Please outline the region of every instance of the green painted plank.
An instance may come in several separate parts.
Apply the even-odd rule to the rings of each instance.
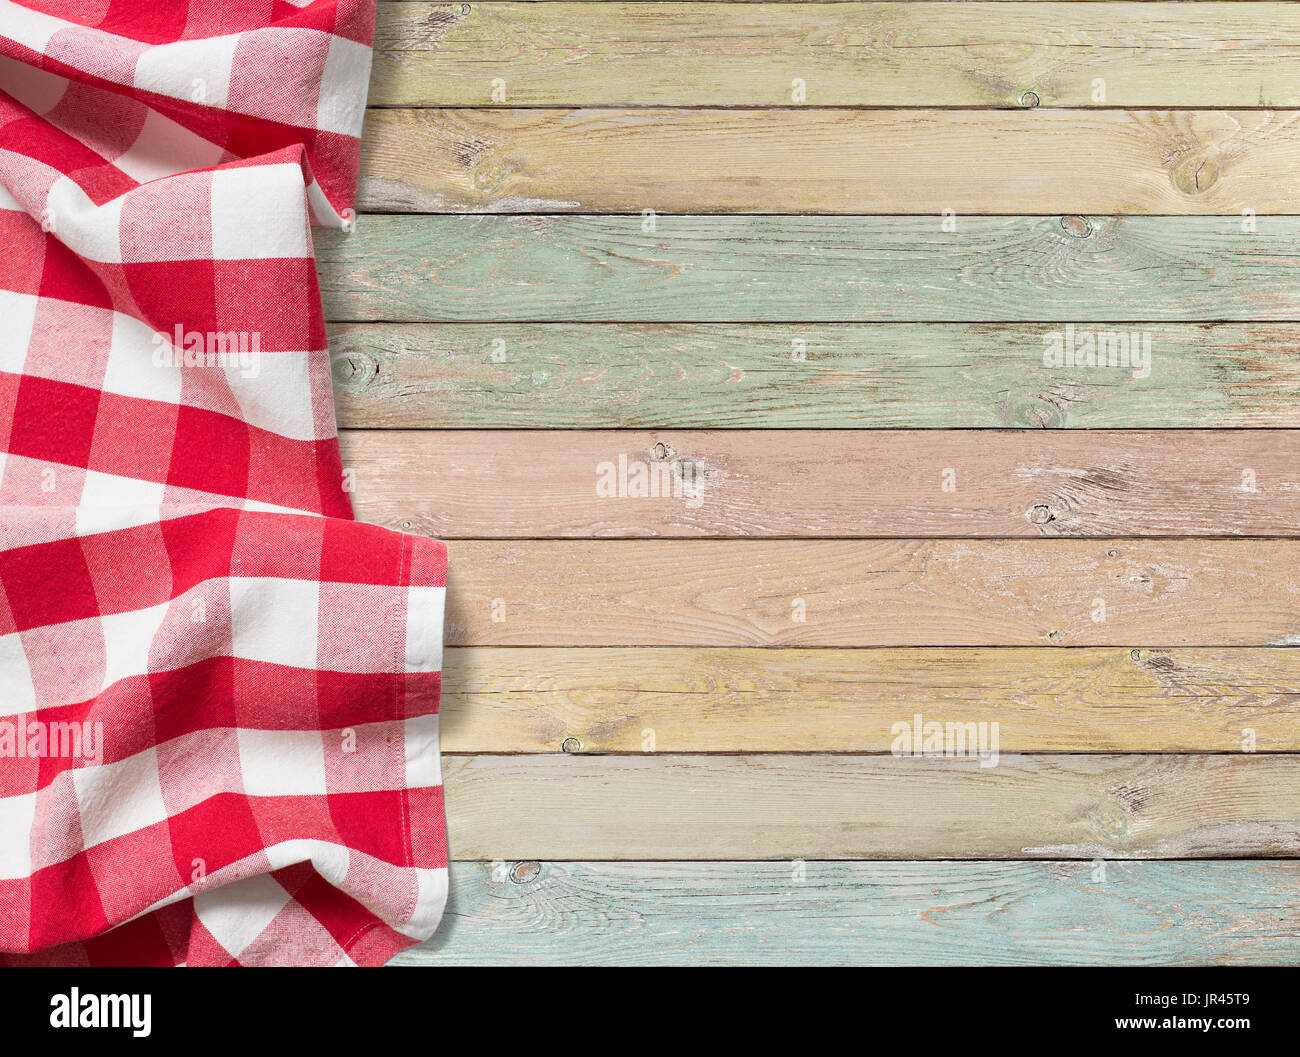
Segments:
[[[1050,327],[1030,324],[463,324],[336,324],[330,334],[339,425],[354,428],[509,429],[542,428],[1095,428],[1300,427],[1300,326],[1285,324],[1189,324],[1142,321],[1124,329],[1150,338],[1151,372],[1140,379],[1124,368],[1043,365]],[[1107,328],[1095,322],[1076,326],[1076,338]]]
[[[641,216],[388,216],[368,215],[353,234],[327,233],[317,243],[327,319],[351,321],[699,321],[925,322],[1189,320],[1300,320],[1300,217],[1263,217],[1255,233],[1244,233],[1241,217],[960,217],[953,232],[944,232],[939,217],[741,216],[658,217],[651,232]]]
[[[453,863],[448,912],[434,938],[397,956],[393,965],[587,965],[596,964],[769,965],[1111,965],[1300,964],[1300,910],[1295,906],[1300,864],[1287,862],[857,862],[729,862]]]

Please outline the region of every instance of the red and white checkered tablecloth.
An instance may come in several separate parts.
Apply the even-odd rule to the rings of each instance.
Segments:
[[[353,205],[375,0],[0,0],[0,953],[0,961],[23,964],[376,964],[434,931],[446,900],[447,868],[437,729],[446,559],[442,544],[354,522],[337,437],[312,237],[313,225],[342,226]]]

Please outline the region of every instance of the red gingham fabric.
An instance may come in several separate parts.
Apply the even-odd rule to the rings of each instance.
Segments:
[[[446,560],[442,544],[354,522],[338,446],[311,225],[345,226],[353,205],[375,0],[0,0],[0,952],[5,963],[174,965],[375,964],[434,932],[446,898],[447,868],[437,728]]]

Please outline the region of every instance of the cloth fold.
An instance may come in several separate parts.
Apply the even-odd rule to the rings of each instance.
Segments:
[[[446,898],[447,862],[437,730],[446,557],[442,543],[353,521],[350,474],[340,459],[311,225],[348,226],[353,211],[375,0],[23,0],[0,0],[0,527],[0,960],[13,964],[378,964],[435,931]]]

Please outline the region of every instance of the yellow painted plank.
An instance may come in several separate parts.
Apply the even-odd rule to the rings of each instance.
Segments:
[[[1300,642],[1300,540],[679,540],[451,541],[446,631],[448,645],[587,646],[1114,646],[1133,647],[1293,645]]]
[[[450,847],[454,859],[682,859],[686,860],[1012,858],[1139,858],[1298,857],[1300,847],[1300,755],[1001,755],[995,766],[981,767],[978,759],[840,755],[679,756],[663,755],[609,757],[539,755],[450,757],[444,762]]]
[[[1120,111],[967,112],[950,110],[629,110],[403,109],[371,112],[362,149],[362,208],[375,211],[476,212],[912,214],[962,214],[1082,213],[1087,214],[1282,214],[1300,211],[1300,113],[1293,111]]]
[[[451,648],[444,663],[442,747],[449,754],[558,752],[637,753],[890,752],[899,731],[919,713],[925,722],[998,724],[1001,752],[1226,752],[1252,745],[1260,751],[1300,751],[1300,651],[1293,649],[925,649]]]
[[[403,105],[792,105],[800,79],[806,106],[1285,106],[1300,103],[1295,64],[1300,42],[1300,10],[1292,3],[618,3],[381,3],[371,101],[382,106]]]

